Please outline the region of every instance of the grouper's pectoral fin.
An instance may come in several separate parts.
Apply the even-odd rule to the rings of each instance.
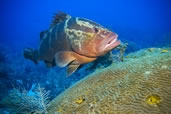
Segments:
[[[55,54],[55,61],[56,65],[60,66],[58,67],[63,67],[67,66],[67,75],[69,76],[77,70],[81,63],[82,64],[88,63],[95,60],[97,58],[92,58],[80,55],[74,52],[66,51],[61,51],[63,52],[59,52]]]
[[[73,61],[72,63],[67,66],[67,76],[69,76],[77,70],[80,65],[77,61]]]
[[[67,76],[69,76],[77,70],[77,69],[80,65],[80,64],[76,59],[73,52],[65,51],[61,52],[57,52],[59,53],[55,54],[55,59],[56,65],[60,66],[58,67],[63,67],[67,66]]]
[[[55,61],[56,65],[58,65],[60,67],[65,67],[66,66],[73,61],[77,59],[73,56],[73,52],[65,51],[61,51],[63,52],[59,52],[55,54]]]

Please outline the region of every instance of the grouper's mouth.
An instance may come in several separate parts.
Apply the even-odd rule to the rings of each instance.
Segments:
[[[104,46],[103,50],[106,51],[110,50],[118,46],[119,44],[120,46],[120,41],[118,39],[118,35],[116,34],[114,35],[112,35],[108,37],[106,41],[105,41],[103,45],[104,45]]]
[[[117,34],[113,33],[111,34],[105,38],[104,39],[104,40],[100,42],[100,43],[96,49],[97,52],[102,52],[103,53],[111,50],[119,45],[120,45],[120,41],[118,39],[117,41],[118,35]]]

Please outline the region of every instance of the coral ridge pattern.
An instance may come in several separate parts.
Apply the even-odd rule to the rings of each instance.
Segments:
[[[51,102],[49,107],[47,110],[49,114],[55,114],[53,113],[62,114],[171,114],[171,52],[169,48],[167,52],[163,53],[160,48],[155,48],[151,51],[148,49],[143,51],[141,57],[139,52],[135,53],[133,57],[131,53],[125,58],[124,62],[117,64],[113,64],[109,67],[108,67],[103,70],[97,70],[92,74],[86,77],[78,82],[58,96]]]

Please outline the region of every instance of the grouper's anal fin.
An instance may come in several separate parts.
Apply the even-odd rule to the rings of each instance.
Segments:
[[[65,13],[60,11],[61,12],[59,12],[54,15],[54,19],[53,19],[51,24],[50,27],[53,27],[57,24],[64,21],[69,18],[71,17],[71,16]]]
[[[56,66],[55,61],[49,62],[51,61],[44,60],[44,62],[48,68],[50,68]]]

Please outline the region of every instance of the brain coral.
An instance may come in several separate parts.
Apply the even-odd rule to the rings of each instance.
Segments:
[[[128,56],[128,58],[125,62],[113,65],[103,70],[97,71],[83,79],[61,94],[54,99],[48,109],[48,114],[55,114],[53,113],[60,114],[171,114],[171,53],[170,49],[167,53],[161,53],[160,49],[153,49],[157,51],[152,52],[147,50],[142,53],[148,52],[148,54],[142,54],[142,56],[132,58]]]

